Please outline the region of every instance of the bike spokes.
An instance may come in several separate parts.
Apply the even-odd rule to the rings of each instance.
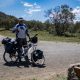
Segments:
[[[10,63],[11,62],[15,62],[16,61],[18,56],[17,57],[17,53],[15,54],[10,54],[6,52],[5,51],[3,57],[5,62]]]

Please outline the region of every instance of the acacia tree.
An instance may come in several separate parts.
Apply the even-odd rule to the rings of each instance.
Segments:
[[[46,16],[49,17],[50,21],[55,25],[55,30],[57,35],[64,35],[67,30],[68,30],[69,26],[69,24],[73,22],[73,20],[75,17],[75,16],[72,12],[72,8],[71,8],[67,5],[60,5],[62,6],[58,6],[53,9],[51,9],[46,12]]]

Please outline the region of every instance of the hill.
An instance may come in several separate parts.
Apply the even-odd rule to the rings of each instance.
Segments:
[[[16,17],[9,15],[6,14],[2,12],[0,12],[0,20],[4,20],[11,19],[18,19]]]

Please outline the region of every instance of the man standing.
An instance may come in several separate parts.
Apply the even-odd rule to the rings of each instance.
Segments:
[[[25,49],[25,47],[24,45],[28,45],[27,44],[26,34],[29,38],[30,40],[30,37],[28,33],[28,26],[23,23],[24,19],[23,21],[23,18],[19,18],[18,22],[19,23],[15,25],[15,28],[14,26],[12,30],[15,34],[16,32],[16,38],[18,46],[18,54],[19,62],[21,62],[22,49],[22,45]],[[26,57],[28,58],[27,54]]]

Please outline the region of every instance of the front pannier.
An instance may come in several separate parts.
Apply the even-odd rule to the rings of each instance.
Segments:
[[[33,54],[33,57],[34,61],[38,61],[36,60],[41,59],[43,58],[43,51],[39,50],[35,50]]]

